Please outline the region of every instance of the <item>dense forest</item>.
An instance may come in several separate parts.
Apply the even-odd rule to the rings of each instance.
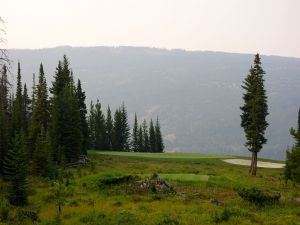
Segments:
[[[14,85],[10,82],[8,69],[6,65],[2,67],[0,79],[0,167],[1,175],[10,185],[8,197],[11,204],[16,205],[24,205],[27,201],[26,195],[27,177],[30,174],[52,178],[56,176],[57,168],[63,165],[67,165],[78,161],[81,155],[87,155],[87,149],[128,151],[163,152],[164,146],[158,117],[155,124],[151,118],[149,126],[146,120],[139,126],[136,114],[133,129],[131,134],[126,108],[124,103],[117,109],[113,116],[109,105],[106,111],[106,116],[98,99],[95,104],[91,102],[89,113],[85,102],[86,98],[79,79],[76,83],[68,59],[65,55],[58,63],[51,87],[48,89],[43,66],[40,64],[38,80],[36,84],[34,75],[32,91],[28,91],[26,84],[22,84],[21,66],[19,61],[17,72],[17,84],[14,92]]]

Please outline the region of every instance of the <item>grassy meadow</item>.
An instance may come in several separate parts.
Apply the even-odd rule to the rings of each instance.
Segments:
[[[63,170],[61,180],[57,182],[31,176],[29,185],[30,189],[29,205],[24,210],[38,212],[39,220],[38,224],[50,225],[61,224],[78,225],[82,224],[95,225],[114,225],[118,224],[131,225],[189,225],[212,224],[249,224],[273,225],[280,224],[293,225],[300,224],[300,190],[291,183],[285,183],[282,175],[283,169],[258,169],[258,174],[255,178],[248,175],[248,167],[228,164],[221,160],[230,156],[195,154],[173,153],[136,153],[104,152],[90,151],[89,155],[92,161],[86,168],[67,168]],[[254,187],[273,192],[280,192],[281,196],[279,203],[262,206],[257,206],[242,199],[238,194],[238,190],[245,187]],[[169,182],[173,187],[175,191],[167,192],[159,192],[155,190],[147,191],[141,191],[138,186],[131,185],[138,180],[144,180],[154,175]],[[125,176],[131,176],[134,180],[130,185],[118,183],[114,184],[103,183],[103,181],[111,181],[115,178],[121,178]],[[19,209],[15,209],[8,212],[11,218],[19,216]],[[24,217],[21,224],[29,224],[34,223]],[[218,199],[219,205],[212,204],[211,199]],[[61,205],[61,214],[58,213],[58,205]]]

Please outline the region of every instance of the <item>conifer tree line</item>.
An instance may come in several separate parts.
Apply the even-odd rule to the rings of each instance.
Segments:
[[[130,127],[128,121],[128,114],[124,103],[116,109],[113,116],[109,105],[105,111],[98,99],[95,104],[91,101],[88,119],[90,148],[100,150],[130,151],[139,152],[163,152],[164,148],[163,140],[161,132],[159,120],[157,118],[155,126],[151,118],[150,124],[148,125],[146,120],[144,119],[142,124],[138,125],[137,115],[135,114],[133,129],[130,134]]]
[[[70,68],[68,59],[65,55],[57,66],[52,86],[48,88],[42,63],[40,64],[38,80],[36,86],[35,77],[33,82],[32,95],[29,94],[26,84],[22,85],[22,75],[20,62],[18,63],[17,72],[16,92],[13,87],[8,78],[8,71],[6,65],[1,68],[0,81],[0,175],[9,185],[8,197],[12,205],[24,205],[27,201],[27,175],[31,174],[51,177],[55,176],[56,167],[60,165],[77,161],[80,154],[86,154],[88,145],[88,127],[86,115],[87,111],[85,103],[85,94],[81,87],[80,79],[75,85],[72,71]]]
[[[10,82],[8,70],[5,64],[0,69],[0,175],[9,185],[8,199],[12,205],[25,205],[27,201],[27,178],[29,174],[55,178],[58,166],[64,165],[78,161],[80,155],[87,154],[87,148],[111,150],[160,152],[164,149],[158,119],[155,126],[151,120],[149,130],[145,120],[142,126],[136,125],[138,130],[133,137],[133,142],[128,121],[127,111],[124,104],[115,111],[113,116],[109,106],[104,114],[102,111],[102,107],[99,101],[90,104],[90,114],[87,118],[86,97],[79,80],[75,82],[68,58],[64,56],[58,63],[53,80],[49,88],[47,84],[43,64],[40,64],[37,82],[33,74],[33,86],[31,92],[26,85],[22,83],[22,74],[20,61],[17,66],[16,87]]]

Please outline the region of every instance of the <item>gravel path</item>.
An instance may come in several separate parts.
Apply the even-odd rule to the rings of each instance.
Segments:
[[[257,164],[258,167],[267,168],[282,168],[286,165],[285,164],[279,163],[266,162],[258,161]],[[226,160],[222,160],[228,163],[240,165],[249,166],[251,165],[251,160],[237,159],[224,159]]]

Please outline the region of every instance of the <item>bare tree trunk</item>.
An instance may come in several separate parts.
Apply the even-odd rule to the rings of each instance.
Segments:
[[[258,152],[254,151],[252,153],[251,165],[249,173],[253,176],[256,176],[257,164],[257,153]]]

